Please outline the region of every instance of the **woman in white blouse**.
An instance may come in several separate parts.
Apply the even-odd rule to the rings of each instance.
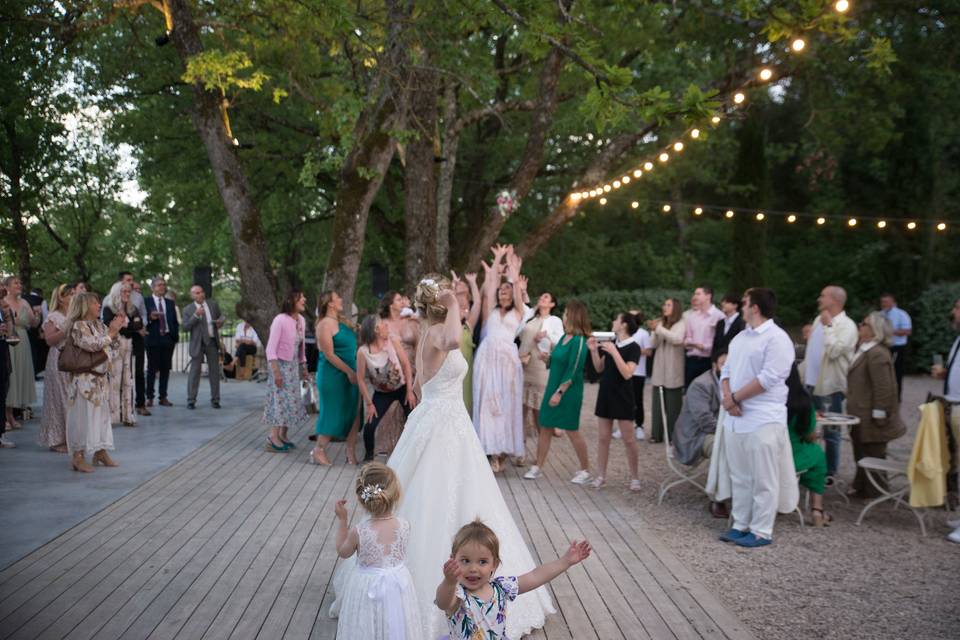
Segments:
[[[564,334],[563,324],[561,318],[551,314],[557,304],[555,296],[549,292],[545,292],[539,297],[534,315],[525,322],[519,336],[520,341],[519,352],[520,360],[523,367],[523,393],[522,397],[524,418],[524,425],[532,425],[534,430],[538,430],[539,420],[539,409],[543,401],[543,396],[548,376],[548,371],[545,363],[554,347]]]

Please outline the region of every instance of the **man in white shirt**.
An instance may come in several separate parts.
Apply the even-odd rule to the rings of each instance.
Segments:
[[[950,453],[950,473],[948,477],[948,489],[956,490],[958,463],[960,436],[960,335],[955,338],[948,353],[945,367],[935,367],[931,372],[935,378],[944,380],[943,395],[948,398],[949,422],[952,433],[953,449]],[[960,334],[960,298],[954,302],[951,312],[951,316],[954,329]],[[960,517],[947,523],[955,529],[947,536],[950,541],[960,544]]]
[[[246,320],[242,320],[237,325],[234,338],[235,354],[241,366],[242,366],[247,356],[255,356],[261,344],[258,335],[252,326]]]
[[[902,384],[908,340],[912,332],[912,321],[910,315],[905,311],[897,306],[896,299],[892,293],[883,293],[880,298],[880,306],[884,315],[891,324],[894,334],[891,349],[891,353],[893,357],[895,374],[898,390],[898,399],[902,399]]]
[[[856,323],[848,317],[844,310],[848,295],[842,287],[830,285],[825,287],[818,298],[819,315],[812,323],[812,331],[805,350],[804,371],[804,383],[811,392],[817,410],[842,413],[847,384],[847,373],[854,356],[858,338],[858,329]],[[824,427],[824,438],[826,446],[828,485],[836,473],[840,463],[841,441],[842,431],[837,427]]]
[[[727,413],[724,425],[725,452],[731,476],[733,527],[720,536],[721,540],[749,548],[770,545],[783,482],[796,482],[787,427],[787,378],[794,360],[794,347],[789,337],[771,318],[776,309],[776,298],[772,290],[764,288],[750,288],[744,294],[742,311],[747,328],[731,341],[727,360],[721,371],[722,404]]]

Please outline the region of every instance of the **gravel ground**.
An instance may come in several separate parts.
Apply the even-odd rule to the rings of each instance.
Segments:
[[[657,486],[668,475],[663,445],[643,441],[640,447],[640,475],[644,488],[633,500],[641,516],[674,552],[760,639],[829,638],[906,638],[924,640],[960,638],[960,546],[945,540],[947,515],[942,511],[931,511],[926,517],[928,537],[921,537],[917,519],[907,510],[882,505],[873,509],[859,528],[854,524],[863,504],[854,500],[849,507],[829,490],[825,497],[827,511],[834,515],[835,521],[829,528],[800,527],[797,515],[779,517],[775,529],[775,544],[763,549],[745,550],[716,540],[727,522],[710,517],[705,496],[689,485],[673,488],[660,506],[656,505]],[[923,376],[906,378],[902,414],[909,428],[907,435],[890,445],[888,456],[907,459],[919,419],[918,405],[941,384]],[[597,386],[587,384],[581,426],[589,445],[591,462],[595,462],[596,422],[593,413]],[[606,491],[623,491],[628,480],[622,446],[613,443]],[[849,443],[844,443],[841,477],[851,482],[855,469]],[[649,425],[650,385],[646,386]]]

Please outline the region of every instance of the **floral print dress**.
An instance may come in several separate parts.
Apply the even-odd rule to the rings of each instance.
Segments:
[[[517,577],[498,576],[490,584],[493,589],[493,596],[489,602],[467,593],[459,583],[456,588],[456,595],[461,604],[453,615],[448,618],[449,640],[509,640],[506,634],[506,614],[507,604],[517,598],[519,589]]]
[[[276,427],[296,427],[306,421],[308,417],[301,397],[300,364],[298,359],[301,349],[302,337],[298,335],[294,350],[294,360],[277,360],[283,382],[282,387],[278,388],[271,375],[269,383],[262,420],[263,424]]]

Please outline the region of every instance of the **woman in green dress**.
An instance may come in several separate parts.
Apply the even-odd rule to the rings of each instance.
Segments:
[[[583,372],[586,360],[589,355],[586,344],[587,337],[591,332],[588,313],[584,304],[572,299],[566,306],[563,316],[563,322],[565,334],[546,359],[549,374],[539,414],[537,461],[524,476],[527,480],[540,478],[554,435],[554,429],[564,430],[574,448],[580,467],[571,481],[577,484],[585,484],[591,479],[586,444],[578,429],[583,396]]]
[[[318,303],[318,321],[316,331],[319,356],[316,377],[319,400],[319,413],[316,424],[316,445],[310,454],[314,464],[331,465],[325,451],[326,445],[334,438],[346,438],[347,463],[357,464],[355,449],[359,424],[359,396],[356,371],[357,335],[343,314],[343,300],[335,291],[328,291],[321,294]]]
[[[787,406],[788,410],[788,428],[795,468],[800,475],[799,484],[809,490],[811,497],[811,516],[815,526],[822,527],[830,524],[833,516],[823,511],[823,498],[827,473],[826,455],[824,450],[816,440],[816,414],[811,396],[804,386],[795,363],[787,380],[788,392]]]

